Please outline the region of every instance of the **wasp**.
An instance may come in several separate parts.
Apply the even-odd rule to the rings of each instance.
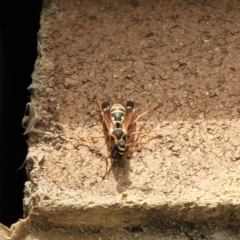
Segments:
[[[144,132],[139,132],[135,131],[136,127],[136,123],[140,118],[162,106],[162,104],[159,104],[152,108],[140,114],[134,119],[135,112],[134,101],[127,101],[126,105],[125,107],[119,103],[113,104],[111,107],[110,102],[103,102],[102,104],[98,101],[97,101],[101,114],[103,121],[104,136],[91,136],[90,139],[92,140],[96,138],[105,138],[106,142],[108,146],[109,153],[107,157],[105,158],[106,162],[106,172],[103,177],[104,179],[108,172],[108,159],[110,158],[115,159],[118,163],[122,163],[129,154],[133,146],[142,145],[147,144],[150,140],[161,137],[163,136],[161,134],[154,136],[150,138],[145,142],[134,142],[133,137],[135,135],[139,135],[152,136]]]

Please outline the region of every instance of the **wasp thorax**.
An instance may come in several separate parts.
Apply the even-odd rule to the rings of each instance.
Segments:
[[[122,139],[123,135],[124,137],[124,131],[123,133],[122,129],[118,128],[120,129],[115,129],[112,133],[112,135],[113,135],[117,138],[114,140],[118,140]],[[114,137],[112,136],[111,137],[114,139]]]

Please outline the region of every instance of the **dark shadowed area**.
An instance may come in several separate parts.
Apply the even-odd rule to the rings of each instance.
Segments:
[[[31,74],[34,68],[34,63],[37,56],[37,34],[39,27],[39,23],[41,7],[41,1],[33,1],[29,0],[21,1],[11,0],[13,1],[1,1],[0,6],[0,222],[8,226],[17,221],[23,214],[22,200],[23,198],[23,189],[26,178],[25,167],[18,171],[17,170],[22,164],[25,158],[27,149],[26,139],[23,135],[23,129],[21,125],[21,120],[23,116],[26,104],[29,100],[29,93],[27,89],[31,82]]]

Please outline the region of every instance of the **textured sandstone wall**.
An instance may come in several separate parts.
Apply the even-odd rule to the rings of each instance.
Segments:
[[[33,82],[29,88],[32,92],[30,109],[29,142],[29,153],[27,159],[27,169],[30,181],[26,183],[24,205],[26,214],[30,216],[35,223],[41,226],[117,226],[123,222],[139,225],[166,223],[172,224],[176,221],[188,221],[193,222],[212,221],[219,224],[234,223],[240,219],[239,205],[240,201],[239,175],[240,145],[239,111],[240,93],[239,75],[240,71],[239,32],[240,4],[236,2],[229,3],[216,1],[160,1],[71,1],[45,0],[43,7],[38,46],[39,54],[33,75]],[[73,145],[89,136],[102,134],[102,127],[96,100],[124,103],[130,99],[135,101],[138,114],[160,102],[164,105],[152,114],[139,122],[138,128],[152,134],[162,134],[163,138],[154,140],[142,148],[135,148],[132,155],[123,168],[114,165],[109,175],[104,181],[101,177],[105,170],[104,156],[108,155],[104,140],[98,140],[75,149]]]

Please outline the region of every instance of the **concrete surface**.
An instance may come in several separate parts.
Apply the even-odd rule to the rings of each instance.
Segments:
[[[239,2],[199,1],[80,1],[74,0],[68,1],[46,0],[43,6],[38,46],[39,54],[33,75],[33,82],[29,88],[33,92],[27,120],[29,137],[29,152],[26,161],[30,181],[26,183],[24,205],[26,216],[30,217],[33,225],[40,229],[65,228],[118,228],[121,224],[142,229],[147,225],[159,229],[163,226],[174,227],[179,223],[212,226],[238,226],[240,218],[240,192],[239,181],[240,140],[239,115],[240,90],[239,77],[240,71],[239,32],[240,6]],[[152,134],[162,134],[163,138],[153,140],[143,147],[134,147],[132,156],[126,161],[123,168],[114,164],[108,176],[102,180],[105,169],[106,143],[101,139],[74,148],[75,144],[83,141],[91,135],[102,135],[102,124],[96,100],[104,101],[108,100],[114,103],[124,103],[128,100],[135,100],[137,113],[141,113],[158,103],[163,103],[162,107],[138,122],[137,129]],[[148,137],[140,137],[142,142]]]

